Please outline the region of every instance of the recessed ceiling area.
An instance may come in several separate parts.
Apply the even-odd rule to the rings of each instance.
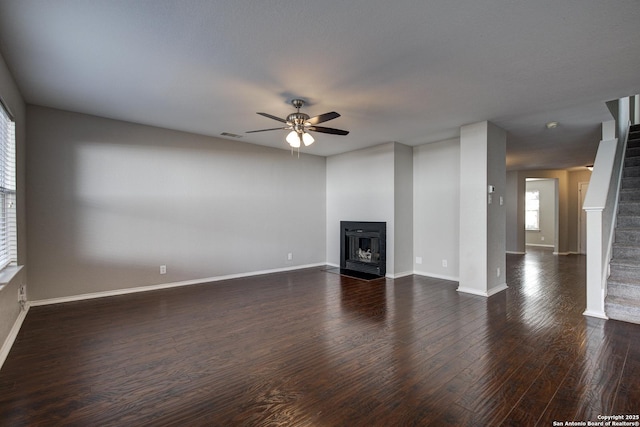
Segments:
[[[316,142],[300,152],[328,156],[393,141],[412,146],[458,137],[461,125],[488,120],[507,130],[508,169],[569,168],[593,163],[602,122],[612,119],[604,102],[640,92],[638,44],[640,37],[640,9],[637,0],[620,0],[614,3],[599,0],[533,1],[494,0],[432,1],[409,0],[396,2],[377,0],[330,1],[240,0],[66,0],[0,0],[0,51],[28,103],[262,145],[288,150],[284,132],[244,133],[273,125],[255,112],[262,111],[285,118],[291,111],[291,99],[305,99],[305,112],[311,116],[334,110],[342,114],[331,125],[351,132],[348,136],[314,135]],[[551,130],[544,125],[552,120],[559,124]],[[243,137],[221,136],[225,132]]]

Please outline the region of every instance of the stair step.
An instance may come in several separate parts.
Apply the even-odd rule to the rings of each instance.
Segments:
[[[640,132],[639,135],[637,137],[631,138],[631,135],[627,142],[627,149],[632,148],[636,148],[640,147]]]
[[[625,166],[623,169],[623,177],[640,177],[640,166]]]
[[[635,156],[637,157],[625,157],[624,166],[627,167],[640,166],[640,156]]]
[[[640,156],[640,147],[627,147],[625,154],[625,157],[635,157]]]
[[[640,264],[637,258],[631,257],[626,257],[621,255],[616,257],[612,257],[610,264],[613,268],[614,265],[617,271],[620,269],[625,268],[632,272],[636,275],[637,274],[640,278]],[[614,242],[613,247],[617,246]]]
[[[636,266],[610,265],[610,269],[611,273],[608,279],[608,283],[614,283],[618,285],[631,286],[638,288],[638,291],[640,291],[640,273],[639,275],[640,269]]]
[[[619,200],[622,201],[640,201],[640,188],[625,188],[620,190],[620,195]]]
[[[632,323],[640,324],[640,301],[627,299],[612,295],[607,295],[605,302],[605,311],[608,317],[611,319],[624,321]]]
[[[640,228],[640,216],[630,215],[621,215],[619,214],[617,218],[617,227],[626,228]]]
[[[640,188],[640,177],[628,177],[622,179],[622,183],[621,188]]]
[[[623,245],[627,245],[636,247],[640,247],[640,229],[635,228],[621,227],[616,227],[615,232],[615,242]]]
[[[640,246],[633,246],[633,244],[628,244],[616,242],[612,245],[613,259],[619,259],[621,263],[626,261],[621,260],[633,260],[637,265],[640,258]]]
[[[610,263],[610,269],[611,273],[608,279],[614,282],[627,284],[640,282],[640,268],[637,259],[613,259]]]
[[[618,215],[626,215],[635,216],[640,215],[640,202],[636,201],[628,201],[620,200],[618,207]]]
[[[618,281],[610,277],[607,283],[607,291],[608,295],[614,296],[631,300],[640,301],[640,284],[632,284]]]

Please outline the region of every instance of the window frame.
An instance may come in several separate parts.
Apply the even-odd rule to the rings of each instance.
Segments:
[[[17,197],[16,174],[16,152],[15,119],[4,100],[0,96],[0,272],[9,266],[17,265],[17,220],[16,209]]]
[[[536,189],[534,190],[527,190],[525,193],[525,231],[540,231],[540,191]],[[536,212],[535,219],[536,227],[529,227],[530,223],[530,212]],[[537,201],[537,206],[534,208],[531,207],[531,201]],[[533,194],[537,194],[535,198],[531,198],[528,194]]]

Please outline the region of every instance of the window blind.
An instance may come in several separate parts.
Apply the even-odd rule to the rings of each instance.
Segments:
[[[17,238],[16,215],[16,187],[15,146],[15,123],[12,117],[1,101],[0,104],[0,220],[0,268],[4,268],[8,265],[17,261]]]

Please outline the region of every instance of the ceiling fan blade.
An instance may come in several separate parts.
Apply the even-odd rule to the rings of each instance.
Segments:
[[[340,114],[336,112],[329,112],[311,118],[306,122],[312,124],[310,125],[315,125],[321,123],[340,117]]]
[[[288,122],[284,119],[268,114],[269,113],[258,112],[257,114],[261,115],[265,117],[270,118],[277,121],[284,123],[286,123]]]
[[[306,129],[309,131],[312,131],[337,135],[348,135],[349,131],[319,126],[312,126]]]
[[[290,129],[290,127],[279,127],[277,128],[263,129],[259,130],[247,131],[244,133],[253,133],[260,132],[277,130],[281,130]]]

